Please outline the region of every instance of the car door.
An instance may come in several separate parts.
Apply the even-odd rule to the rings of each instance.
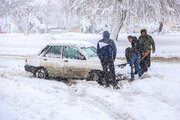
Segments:
[[[62,74],[61,75],[62,71],[62,67],[63,63],[62,65],[63,62],[62,57],[63,47],[61,46],[51,46],[42,57],[41,62],[41,66],[45,67],[47,69],[49,74],[53,76],[61,76]]]
[[[88,70],[87,66],[87,62],[85,56],[81,54],[81,53],[77,47],[69,46],[65,46],[64,48],[64,52],[63,56],[64,64],[62,70],[63,68],[63,70],[64,75],[62,75],[66,77],[77,78],[85,78],[86,74]]]

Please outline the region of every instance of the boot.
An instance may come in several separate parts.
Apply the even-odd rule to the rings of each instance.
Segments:
[[[113,89],[120,89],[120,87],[116,85],[113,85]]]
[[[132,78],[128,81],[131,82],[135,80],[136,79]]]
[[[106,84],[105,87],[107,87],[107,88],[111,86],[108,84]]]

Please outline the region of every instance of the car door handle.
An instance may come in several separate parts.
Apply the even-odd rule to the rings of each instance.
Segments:
[[[68,60],[64,60],[64,62],[68,62]]]
[[[74,70],[70,69],[65,69],[63,70],[72,72]]]
[[[44,61],[47,61],[47,59],[44,59]]]

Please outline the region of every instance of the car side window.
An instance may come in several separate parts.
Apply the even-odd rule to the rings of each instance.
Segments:
[[[85,58],[79,51],[76,47],[65,47],[64,53],[64,57],[68,59],[72,59],[85,60]]]
[[[51,46],[48,50],[45,55],[45,57],[57,58],[61,58],[62,56],[62,51],[63,49],[62,48],[64,47],[60,46]]]

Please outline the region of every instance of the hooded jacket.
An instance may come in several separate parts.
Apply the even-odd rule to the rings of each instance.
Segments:
[[[116,57],[116,53],[117,51],[116,46],[113,40],[109,39],[110,37],[110,35],[108,31],[105,31],[103,34],[103,39],[98,42],[97,45],[97,53],[99,58],[102,59],[115,59]]]
[[[144,47],[147,53],[149,50],[151,50],[151,45],[152,47],[152,49],[155,50],[155,43],[153,39],[149,34],[148,36],[146,29],[142,29],[141,32],[141,37],[140,35],[139,40],[142,41],[140,42],[144,44]],[[142,32],[146,32],[146,35],[144,36],[143,37]]]

